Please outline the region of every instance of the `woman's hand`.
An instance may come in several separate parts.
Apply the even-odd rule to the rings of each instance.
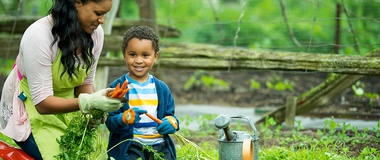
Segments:
[[[82,112],[82,113],[86,114],[90,113],[90,111],[94,109],[98,109],[107,112],[114,111],[118,109],[124,105],[124,103],[120,99],[110,98],[107,95],[108,93],[113,91],[115,89],[111,88],[106,88],[108,89],[102,89],[92,94],[83,93],[79,95],[78,100],[79,107]]]
[[[98,125],[104,124],[107,118],[107,115],[105,111],[103,115],[103,116],[99,118],[95,118],[95,117],[90,118],[88,123],[87,126],[91,128],[93,130],[94,130],[98,127],[100,126]]]

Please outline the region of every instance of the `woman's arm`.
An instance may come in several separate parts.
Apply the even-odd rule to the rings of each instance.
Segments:
[[[77,97],[80,95],[78,94],[84,93],[88,93],[90,94],[95,92],[94,86],[91,84],[86,84],[84,85],[78,86],[76,87],[74,93],[75,91],[75,96]]]
[[[79,109],[78,100],[78,98],[67,99],[53,96],[48,96],[48,97],[36,105],[36,110],[41,114],[52,114],[67,113],[80,110]]]
[[[66,113],[76,111],[80,110],[79,109],[78,100],[77,98],[69,99],[62,98],[53,96],[50,96],[38,104],[36,106],[37,111],[41,114],[49,114]],[[79,86],[75,88],[75,93],[76,97],[78,97],[80,93],[94,93],[94,88],[92,84],[89,84],[85,85]]]

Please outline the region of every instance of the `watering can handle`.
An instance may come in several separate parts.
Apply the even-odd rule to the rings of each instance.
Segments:
[[[253,148],[252,140],[250,139],[244,139],[243,143],[242,152],[242,160],[253,160],[254,155],[253,151],[252,147]]]
[[[248,121],[255,134],[256,137],[258,137],[258,132],[254,124],[250,118],[246,116],[238,115],[233,115],[235,116],[230,116],[230,118],[245,119]]]

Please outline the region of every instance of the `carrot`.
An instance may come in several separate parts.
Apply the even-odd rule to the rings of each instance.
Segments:
[[[147,116],[157,123],[160,124],[162,123],[162,120],[159,119],[148,113],[145,113]]]
[[[110,92],[106,95],[108,95],[108,97],[113,98],[123,98],[126,93],[130,90],[127,85],[128,85],[128,81],[126,80],[125,80],[120,88],[120,83],[118,83],[114,90],[115,91]]]
[[[114,92],[115,91],[112,91],[107,94],[109,96],[107,97],[111,97]]]
[[[123,89],[127,89],[127,86],[128,82],[129,81],[125,80],[121,88],[121,89],[125,90]]]
[[[114,91],[114,93],[109,97],[112,98],[118,98],[119,94],[123,92],[124,91],[120,89],[116,91]]]
[[[109,92],[107,95],[108,97],[112,98],[114,97],[112,97],[114,93],[115,95],[115,92],[119,90],[120,84],[121,83],[117,84],[117,85],[114,90],[114,91]]]
[[[117,97],[119,98],[123,98],[125,95],[130,89],[131,88],[128,88],[122,91],[122,93]]]
[[[120,88],[120,84],[119,82],[115,88],[115,90],[118,90]]]
[[[125,111],[124,112],[122,116],[122,119],[125,124],[133,124],[135,117],[135,113],[133,109],[131,108]]]

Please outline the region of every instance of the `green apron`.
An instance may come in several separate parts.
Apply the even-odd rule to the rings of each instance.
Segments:
[[[59,145],[57,141],[64,133],[72,118],[76,115],[81,114],[79,111],[65,114],[58,114],[42,115],[38,113],[32,101],[26,77],[24,77],[20,83],[20,87],[21,91],[25,93],[28,98],[24,102],[27,111],[31,126],[32,132],[43,159],[49,160],[54,159],[53,157],[59,154]],[[64,98],[75,98],[74,89],[75,87],[81,85],[84,81],[87,75],[85,68],[80,68],[79,71],[76,71],[77,76],[70,79],[67,73],[63,74],[61,79],[61,74],[64,68],[60,61],[61,55],[60,50],[52,66],[53,86],[54,96]]]

